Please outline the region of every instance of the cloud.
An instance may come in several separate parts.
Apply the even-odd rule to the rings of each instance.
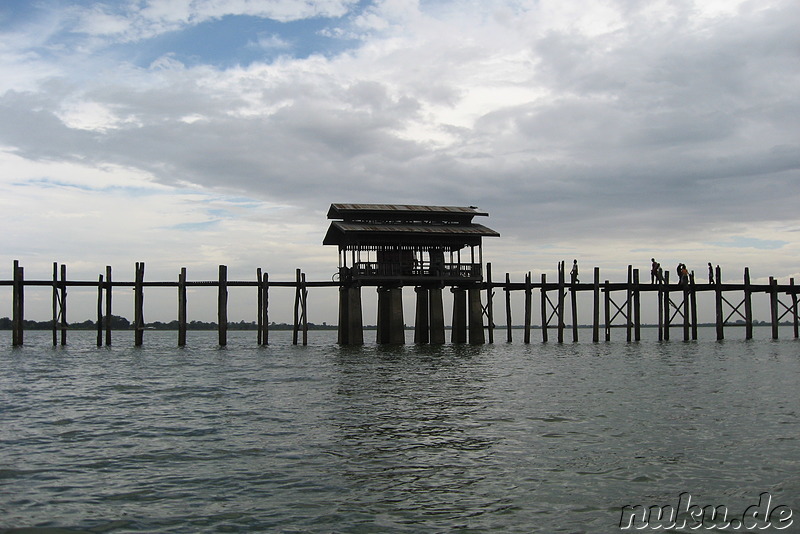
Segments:
[[[796,239],[782,228],[797,226],[800,168],[797,52],[800,6],[789,0],[712,3],[639,2],[567,3],[548,0],[531,4],[510,1],[421,3],[396,0],[360,5],[350,2],[141,2],[77,7],[48,20],[45,40],[29,35],[31,26],[3,33],[27,37],[0,49],[0,68],[10,73],[0,88],[0,143],[15,158],[9,169],[46,166],[60,184],[59,165],[76,181],[74,169],[112,171],[91,173],[93,182],[130,181],[159,188],[132,218],[157,222],[157,228],[193,229],[207,260],[215,254],[253,257],[225,241],[225,231],[236,227],[245,238],[267,233],[274,249],[302,254],[297,240],[317,247],[327,224],[323,216],[329,202],[382,202],[478,205],[492,214],[487,222],[504,236],[486,247],[502,252],[512,271],[581,253],[604,265],[624,264],[632,258],[671,255],[686,262],[713,253],[716,260],[771,262],[792,273],[785,256],[798,253]],[[359,38],[355,47],[293,58],[289,44],[297,43],[286,27],[262,32],[250,45],[286,53],[226,67],[184,62],[169,48],[157,49],[155,37],[230,15],[292,21],[329,16],[322,34]],[[220,198],[247,197],[261,209],[230,208],[222,215],[183,201],[177,207],[175,191]],[[134,49],[114,47],[122,41],[148,43],[160,58],[143,67]],[[781,243],[779,259],[751,256],[753,245]],[[283,217],[278,226],[269,206],[279,206]],[[163,219],[153,211],[163,209],[177,216]],[[22,188],[9,185],[6,194],[19,195]],[[124,201],[109,204],[124,214]]]

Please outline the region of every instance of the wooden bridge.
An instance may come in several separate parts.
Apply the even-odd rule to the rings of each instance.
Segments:
[[[445,343],[445,327],[441,307],[441,290],[448,286],[453,293],[453,316],[450,330],[452,343],[495,343],[495,306],[496,290],[505,292],[506,342],[512,342],[512,293],[521,293],[524,299],[523,343],[530,343],[533,328],[539,328],[543,343],[552,338],[564,343],[565,335],[578,342],[578,294],[585,293],[592,295],[592,342],[610,341],[613,328],[625,329],[627,341],[639,341],[641,326],[641,294],[657,293],[658,340],[668,341],[676,328],[682,340],[696,340],[698,327],[697,294],[714,293],[716,340],[725,339],[725,326],[732,326],[734,320],[743,322],[746,340],[753,337],[753,295],[763,295],[768,298],[772,339],[778,339],[778,324],[786,318],[793,327],[793,337],[798,338],[798,289],[793,278],[785,285],[770,276],[768,284],[751,284],[749,270],[745,267],[742,283],[696,283],[693,272],[684,283],[670,283],[668,272],[661,283],[640,283],[639,270],[628,266],[626,280],[621,282],[601,281],[599,268],[593,268],[593,281],[581,283],[568,281],[562,261],[558,264],[556,280],[549,281],[543,272],[536,281],[529,272],[523,282],[512,282],[507,272],[504,281],[493,281],[491,263],[485,264],[483,281],[456,277],[437,279],[435,286],[418,286],[414,338],[416,343]],[[298,269],[294,280],[274,281],[259,267],[251,280],[228,281],[226,266],[220,264],[218,280],[188,281],[186,268],[182,268],[176,281],[145,281],[145,262],[136,263],[133,281],[113,280],[110,265],[93,281],[68,280],[66,265],[53,264],[52,280],[26,280],[20,261],[14,261],[12,280],[0,280],[0,286],[12,286],[12,344],[19,347],[24,341],[24,295],[27,287],[50,287],[52,292],[53,345],[66,344],[69,327],[67,319],[67,287],[93,287],[97,289],[97,346],[112,344],[112,295],[115,288],[132,288],[134,292],[134,344],[141,347],[144,336],[144,293],[146,288],[176,287],[178,300],[177,345],[185,346],[187,333],[187,287],[217,288],[218,345],[227,345],[228,287],[251,287],[256,289],[257,344],[266,346],[269,341],[269,288],[294,288],[293,344],[307,344],[308,325],[307,316],[309,288],[336,287],[347,304],[340,307],[339,344],[363,344],[360,302],[360,284],[351,280],[307,281],[304,273]],[[404,328],[400,288],[378,286],[378,343],[404,343]],[[539,321],[534,324],[533,295],[539,294]],[[395,295],[391,301],[381,297],[391,292]],[[721,271],[717,266],[715,280],[721,280]],[[356,294],[358,306],[349,305]]]

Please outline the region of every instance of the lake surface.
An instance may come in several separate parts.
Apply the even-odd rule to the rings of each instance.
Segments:
[[[229,332],[227,348],[217,348],[215,332],[189,332],[188,347],[177,349],[175,332],[145,332],[145,346],[136,350],[130,332],[115,333],[113,347],[96,349],[93,332],[70,332],[69,346],[53,348],[49,332],[25,332],[25,347],[11,349],[10,332],[0,332],[0,532],[289,532],[352,533],[431,532],[618,532],[623,505],[675,505],[684,491],[699,505],[724,505],[733,513],[741,513],[764,493],[794,511],[794,524],[783,532],[798,532],[800,517],[800,344],[781,329],[782,340],[773,342],[766,328],[756,330],[757,340],[743,341],[744,330],[728,329],[725,342],[715,342],[713,329],[701,329],[701,341],[658,343],[655,329],[643,329],[643,342],[507,344],[346,348],[335,345],[336,332],[309,332],[309,347],[290,345],[290,332],[270,332],[270,347],[256,347],[255,332]]]

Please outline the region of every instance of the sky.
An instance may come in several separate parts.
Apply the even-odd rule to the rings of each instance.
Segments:
[[[502,235],[485,241],[484,255],[499,280],[507,271],[516,282],[529,271],[555,276],[557,261],[578,259],[584,274],[599,266],[603,280],[624,281],[628,263],[647,273],[651,256],[671,271],[681,261],[703,278],[707,262],[722,266],[724,281],[740,282],[746,265],[755,281],[800,279],[800,8],[797,0],[459,0],[301,0],[0,0],[0,279],[10,280],[13,260],[19,259],[27,279],[50,279],[54,261],[68,266],[69,279],[94,280],[111,265],[115,280],[133,280],[135,261],[146,262],[146,280],[176,280],[181,267],[187,267],[189,280],[215,280],[218,264],[227,264],[230,279],[253,280],[259,266],[274,280],[292,280],[298,267],[312,280],[329,280],[338,265],[336,248],[322,246],[330,203],[343,202],[476,206],[490,214],[480,221]],[[335,292],[311,293],[309,321],[336,322]],[[25,316],[45,320],[50,314],[50,292],[28,289]],[[148,297],[146,320],[174,319],[174,294]],[[190,319],[213,320],[215,294],[190,295]],[[235,293],[231,320],[255,320],[254,295]],[[92,317],[93,297],[77,290],[72,318]],[[276,321],[290,321],[291,295],[276,300]],[[0,316],[10,316],[10,289],[0,291]]]

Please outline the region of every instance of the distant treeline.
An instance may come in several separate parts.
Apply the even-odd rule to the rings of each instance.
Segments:
[[[23,320],[23,329],[28,330],[53,330],[53,320],[41,321]],[[179,324],[177,320],[167,322],[157,321],[145,324],[145,329],[156,330],[178,330]],[[128,330],[134,327],[126,317],[111,315],[110,322],[112,330]],[[217,322],[191,321],[186,324],[187,330],[216,330],[218,327]],[[255,321],[249,322],[242,321],[228,323],[228,330],[257,330],[257,325]],[[68,328],[72,330],[97,330],[97,322],[90,320],[77,323],[68,323]],[[269,328],[276,330],[293,330],[293,324],[271,322]],[[336,329],[336,325],[328,325],[324,323],[320,325],[308,322],[309,330],[323,330]],[[12,319],[3,316],[0,320],[0,330],[12,330]],[[105,321],[101,321],[101,326],[105,329]]]

